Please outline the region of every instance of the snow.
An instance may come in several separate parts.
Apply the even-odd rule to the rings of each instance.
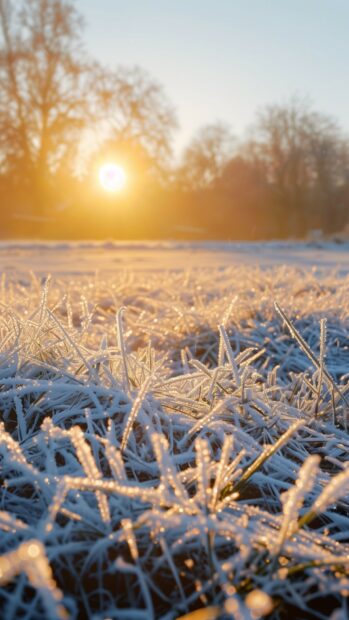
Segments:
[[[218,242],[122,242],[109,241],[105,242],[22,242],[0,242],[0,269],[8,273],[24,273],[30,269],[41,275],[48,273],[59,275],[91,274],[96,271],[109,273],[127,269],[139,271],[154,271],[207,268],[223,268],[235,265],[259,265],[263,267],[285,265],[305,267],[335,268],[346,274],[349,269],[349,243],[320,242],[270,242],[266,243]]]
[[[12,243],[0,244],[0,480],[0,607],[5,617],[42,618],[82,617],[173,620],[203,607],[207,618],[252,618],[269,613],[269,617],[346,617],[346,597],[349,592],[349,440],[348,436],[349,322],[349,245],[332,243],[115,243]]]

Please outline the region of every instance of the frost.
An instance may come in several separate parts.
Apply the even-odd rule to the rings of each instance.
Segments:
[[[305,496],[313,487],[316,475],[318,474],[318,466],[321,459],[316,455],[308,457],[299,472],[298,477],[293,487],[292,487],[282,495],[282,500],[284,517],[281,526],[278,540],[276,544],[275,553],[280,553],[284,540],[292,535],[298,528],[298,518]]]
[[[248,608],[251,612],[253,616],[258,618],[265,615],[270,614],[273,608],[273,602],[270,596],[266,593],[261,590],[255,589],[246,596],[245,603]]]
[[[54,620],[62,619],[67,617],[66,610],[60,602],[62,598],[62,593],[57,587],[52,575],[51,569],[46,557],[43,545],[38,540],[30,540],[20,545],[15,551],[4,554],[0,558],[0,586],[8,583],[19,573],[24,572],[33,588],[37,588],[40,592],[47,615]]]
[[[231,617],[249,620],[267,615],[273,620],[292,615],[310,618],[315,605],[317,617],[344,617],[349,589],[349,439],[346,427],[348,414],[349,280],[347,275],[282,266],[264,270],[238,265],[219,269],[136,271],[39,279],[35,274],[3,278],[0,320],[0,474],[1,481],[0,530],[0,608],[3,616],[40,620],[65,617],[175,620]]]

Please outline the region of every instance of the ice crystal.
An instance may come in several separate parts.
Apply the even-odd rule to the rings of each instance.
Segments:
[[[280,267],[267,270],[235,266],[224,269],[138,273],[100,274],[81,278],[41,280],[34,275],[1,280],[2,302],[0,317],[0,475],[1,481],[0,532],[0,608],[4,616],[40,620],[62,616],[129,619],[226,618],[250,620],[267,614],[273,620],[291,613],[296,617],[332,617],[345,613],[349,582],[349,486],[347,417],[349,301],[347,276]],[[286,308],[277,315],[273,303],[275,297]]]

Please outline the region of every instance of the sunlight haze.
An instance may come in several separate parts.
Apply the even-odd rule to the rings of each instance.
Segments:
[[[349,0],[0,0],[0,619],[47,620],[111,619],[120,620],[255,620],[349,620],[349,92],[347,75],[349,54]]]

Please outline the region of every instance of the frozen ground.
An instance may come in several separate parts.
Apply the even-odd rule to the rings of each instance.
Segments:
[[[346,273],[349,269],[349,242],[341,244],[320,242],[306,243],[275,242],[265,243],[239,243],[199,242],[195,243],[165,242],[127,242],[43,243],[33,244],[34,243],[0,243],[0,269],[8,273],[27,272],[30,267],[38,274],[52,273],[57,275],[82,273],[93,274],[97,268],[100,272],[112,272],[128,269],[140,271],[169,270],[228,267],[235,265],[259,265],[263,267],[284,264],[292,266],[302,266],[311,267],[315,265],[320,268],[337,268]]]
[[[188,614],[191,620],[319,618],[348,619],[349,571],[349,251],[345,244],[109,244],[4,244],[0,246],[0,524],[0,615],[7,619],[81,618],[143,620],[153,619],[174,620]]]

